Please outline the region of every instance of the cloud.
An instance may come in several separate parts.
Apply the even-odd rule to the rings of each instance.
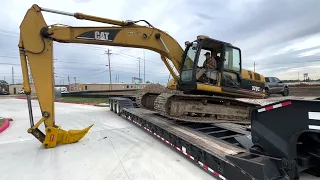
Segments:
[[[299,57],[312,56],[318,56],[319,58],[320,54],[320,48],[316,49],[315,49],[308,51],[307,51],[298,55]]]
[[[22,81],[19,55],[17,47],[19,38],[19,26],[28,8],[35,3],[47,8],[70,12],[77,12],[119,20],[138,20],[143,19],[173,36],[182,47],[186,40],[192,41],[199,35],[208,35],[213,38],[232,43],[242,49],[244,67],[253,71],[253,64],[256,64],[256,71],[267,76],[278,76],[283,79],[297,79],[297,71],[303,73],[309,72],[310,78],[320,79],[320,73],[315,70],[318,66],[320,49],[320,23],[318,7],[320,6],[320,1],[316,0],[293,1],[287,0],[270,1],[266,0],[227,0],[223,1],[217,0],[205,1],[207,0],[148,1],[138,0],[134,1],[124,0],[113,1],[95,0],[81,0],[65,1],[59,0],[53,1],[29,0],[23,1],[14,0],[2,2],[3,9],[0,14],[4,18],[0,18],[0,61],[8,64],[0,66],[1,76],[11,82],[11,66],[14,66],[15,77],[16,81]],[[115,81],[116,74],[119,74],[121,81],[130,82],[132,76],[139,77],[139,61],[136,57],[145,58],[146,80],[167,82],[169,73],[164,64],[157,53],[151,51],[134,48],[114,47],[91,45],[69,44],[54,43],[55,67],[57,82],[63,81],[67,84],[69,75],[72,83],[77,76],[77,82],[90,82],[94,83],[109,82],[108,57],[105,52],[109,47],[112,53],[111,57],[112,80]],[[43,12],[44,16],[48,24],[60,23],[72,26],[106,26],[101,23],[79,20],[71,17]],[[140,77],[143,77],[144,62],[140,59]]]

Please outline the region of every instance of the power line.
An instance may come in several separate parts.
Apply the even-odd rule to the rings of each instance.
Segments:
[[[120,52],[118,53],[120,54],[114,54],[117,55],[129,58],[137,60],[139,60],[139,57],[137,57],[130,55]],[[154,63],[161,64],[162,64],[162,60],[160,63],[160,61],[158,62],[146,60],[146,62]]]

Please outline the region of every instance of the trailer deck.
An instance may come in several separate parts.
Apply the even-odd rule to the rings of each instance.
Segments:
[[[302,132],[308,132],[306,116],[311,111],[318,111],[320,101],[287,100],[283,102],[271,104],[265,107],[252,111],[252,125],[254,129],[250,129],[246,126],[232,123],[217,123],[213,124],[178,121],[161,116],[157,112],[134,106],[131,100],[124,98],[110,98],[110,110],[114,112],[135,124],[164,142],[181,153],[213,175],[221,179],[236,179],[247,180],[245,179],[272,180],[299,179],[301,173],[305,170],[309,169],[311,174],[319,176],[319,157],[316,152],[317,147],[308,150],[309,140],[314,140],[314,144],[319,142],[314,138],[319,135],[319,131],[310,131],[308,135]],[[300,117],[283,119],[283,114],[290,114],[293,109],[297,112]],[[312,138],[306,141],[299,138],[300,135]],[[277,143],[284,139],[288,139],[277,147],[273,148]],[[293,128],[284,129],[290,121]],[[298,143],[298,149],[293,148]],[[260,128],[263,132],[258,132]],[[268,150],[264,152],[264,147]],[[274,123],[278,124],[275,128]]]
[[[222,127],[228,125],[225,123],[220,127],[208,124],[176,123],[158,115],[157,113],[149,110],[138,108],[129,108],[121,110],[124,117],[160,139],[177,150],[214,175],[222,179],[251,179],[251,177],[244,173],[227,160],[226,155],[237,155],[246,152],[246,149],[239,147],[239,144],[228,142],[227,140],[235,137],[235,135],[230,135],[227,133],[223,137],[222,133],[231,132],[239,136],[244,135]],[[233,169],[229,167],[233,165]],[[218,137],[213,137],[215,135]]]

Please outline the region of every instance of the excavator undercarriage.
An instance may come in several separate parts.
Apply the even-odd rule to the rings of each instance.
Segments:
[[[219,96],[199,95],[195,95],[185,94],[180,91],[170,91],[168,92],[161,93],[157,92],[149,92],[139,93],[136,97],[136,101],[139,106],[151,110],[157,111],[161,115],[173,120],[180,121],[199,123],[214,123],[229,122],[241,124],[250,124],[250,111],[260,105],[251,103],[239,101],[235,99],[227,97]]]

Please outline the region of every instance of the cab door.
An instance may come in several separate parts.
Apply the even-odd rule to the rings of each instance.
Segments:
[[[227,45],[226,45],[222,54],[222,58],[219,60],[223,62],[223,66],[221,82],[221,86],[223,87],[240,88],[241,80],[241,53],[239,48],[234,47]]]
[[[182,68],[180,73],[179,88],[179,89],[186,90],[196,90],[197,88],[196,80],[195,76],[196,70],[198,68],[193,68],[196,67],[196,63],[195,59],[196,60],[199,53],[198,54],[198,50],[199,46],[197,42],[193,42],[191,46],[186,47],[183,58],[182,64]]]

